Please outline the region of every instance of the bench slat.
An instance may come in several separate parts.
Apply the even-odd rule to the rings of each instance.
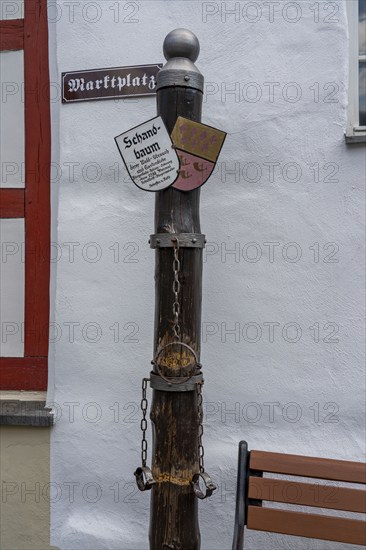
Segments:
[[[247,525],[249,529],[279,533],[283,534],[328,540],[360,545],[366,544],[366,527],[363,521],[344,518],[326,516],[299,512],[287,511],[273,509],[255,506],[248,506],[248,516]]]
[[[259,451],[250,451],[250,469],[271,473],[275,473],[322,479],[358,483],[366,483],[366,468],[364,463],[320,458]]]
[[[362,490],[324,485],[317,483],[307,483],[269,478],[249,477],[249,486],[248,497],[254,499],[300,505],[363,513],[366,513],[366,492]]]

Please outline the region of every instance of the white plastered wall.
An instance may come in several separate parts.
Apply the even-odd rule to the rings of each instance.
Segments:
[[[207,88],[202,121],[229,132],[216,172],[202,190],[201,209],[202,228],[209,242],[205,255],[204,275],[202,360],[205,374],[205,453],[207,469],[219,486],[215,497],[199,505],[203,550],[228,549],[231,544],[238,440],[245,438],[253,448],[347,459],[362,460],[364,448],[363,293],[364,147],[347,148],[344,140],[347,106],[347,25],[344,1],[335,2],[334,15],[319,2],[319,14],[312,12],[313,2],[281,3],[271,12],[265,2],[257,2],[246,12],[241,1],[239,15],[224,15],[235,3],[176,1],[76,2],[72,12],[68,2],[58,2],[50,23],[52,80],[58,85],[62,71],[163,62],[162,43],[168,31],[184,25],[198,35],[202,50],[197,64],[205,76]],[[140,461],[139,407],[141,378],[149,373],[152,348],[154,305],[154,255],[146,242],[153,229],[154,196],[137,189],[127,177],[113,139],[116,135],[156,115],[155,98],[62,105],[59,98],[53,104],[53,248],[51,356],[49,402],[54,404],[57,417],[51,441],[51,479],[58,491],[51,506],[51,543],[62,549],[147,549],[149,497],[135,490],[132,473]],[[251,532],[247,538],[248,548],[336,549],[344,545]]]

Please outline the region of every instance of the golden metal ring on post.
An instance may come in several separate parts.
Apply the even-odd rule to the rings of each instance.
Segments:
[[[196,368],[200,369],[202,365],[198,361],[197,355],[193,348],[187,344],[179,341],[176,341],[165,344],[158,352],[152,362],[156,367],[159,376],[169,384],[173,384],[178,385],[188,382],[196,374]],[[191,374],[187,377],[181,377],[181,380],[177,381],[177,377],[167,377],[162,374],[161,370],[161,366],[158,361],[163,351],[167,348],[175,345],[183,347],[187,349],[193,356],[195,361],[192,366],[192,370]],[[180,368],[186,368],[185,366]]]

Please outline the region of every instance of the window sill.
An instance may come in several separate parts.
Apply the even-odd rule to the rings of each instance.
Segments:
[[[346,135],[345,137],[347,145],[348,144],[355,144],[366,143],[366,134],[364,135]]]
[[[366,143],[366,132],[363,127],[355,127],[354,130],[350,129],[349,131],[350,132],[345,134],[345,139],[347,144],[353,144]]]
[[[17,392],[9,391],[4,391],[0,393],[0,425],[15,426],[24,426],[47,427],[54,425],[54,416],[51,408],[46,407],[46,392],[31,392],[21,391]]]

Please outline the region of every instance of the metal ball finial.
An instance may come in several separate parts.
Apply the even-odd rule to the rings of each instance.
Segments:
[[[157,93],[161,88],[170,87],[184,87],[198,90],[203,92],[204,82],[203,76],[194,63],[198,57],[200,50],[200,45],[198,40],[194,33],[187,29],[179,28],[170,32],[166,37],[164,41],[163,48],[164,55],[167,61],[157,75]]]
[[[199,40],[192,31],[183,28],[179,28],[170,32],[165,38],[163,46],[163,52],[166,59],[167,60],[178,57],[188,58],[194,63],[199,56],[200,48]]]

